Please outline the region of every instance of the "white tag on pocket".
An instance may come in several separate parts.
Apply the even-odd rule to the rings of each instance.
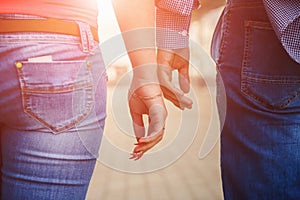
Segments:
[[[28,58],[28,62],[52,62],[52,56],[50,55],[46,55],[48,56],[43,56],[31,58]]]

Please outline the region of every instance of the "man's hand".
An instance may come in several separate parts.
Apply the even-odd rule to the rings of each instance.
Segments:
[[[192,109],[192,100],[184,95],[184,93],[188,93],[190,89],[189,66],[189,48],[183,48],[181,49],[172,50],[158,49],[157,54],[158,70],[158,76],[160,84],[164,94],[165,98],[169,100],[176,106],[181,109],[186,109],[184,108]],[[175,87],[174,83],[172,83],[172,70],[178,70],[178,78],[180,89]]]
[[[162,140],[164,132],[165,122],[167,116],[167,112],[164,103],[161,90],[158,84],[149,84],[136,89],[133,91],[129,90],[129,103],[130,113],[132,118],[134,131],[136,136],[137,142],[135,148],[134,148],[130,158],[136,160],[140,159],[144,154],[146,152]],[[143,119],[143,114],[148,115],[149,122],[149,126],[146,135]]]

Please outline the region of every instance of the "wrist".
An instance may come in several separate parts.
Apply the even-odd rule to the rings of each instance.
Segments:
[[[158,89],[159,87],[159,82],[157,74],[157,65],[155,64],[146,64],[148,65],[144,65],[133,68],[133,76],[130,87],[130,91],[134,92],[139,90],[141,88],[147,88],[150,86],[154,87],[152,88],[157,88],[153,86],[157,86]]]

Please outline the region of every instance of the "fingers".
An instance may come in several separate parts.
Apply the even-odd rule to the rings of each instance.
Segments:
[[[167,115],[167,111],[163,103],[163,101],[162,97],[156,98],[156,103],[150,106],[149,108],[149,112],[148,117],[149,115],[149,121],[148,136],[144,137],[138,138],[138,142],[135,144],[136,146],[133,151],[131,155],[130,159],[136,160],[140,159],[143,155],[145,153],[152,148],[158,143],[162,140],[163,136],[165,123]],[[161,104],[159,104],[159,99],[161,102]]]
[[[174,62],[174,64],[180,65],[182,65],[178,67],[178,71],[179,73],[178,75],[179,85],[181,89],[184,93],[188,93],[190,90],[190,85],[189,68],[189,63],[187,62]]]
[[[138,160],[145,154],[142,152],[138,152],[140,153],[132,153],[130,158],[128,159]]]
[[[171,66],[173,61],[174,55],[173,51],[162,49],[158,49],[157,52],[157,61],[159,65],[162,65]]]
[[[193,102],[190,98],[182,94],[174,93],[174,90],[171,90],[170,87],[166,87],[162,86],[162,90],[164,94],[164,97],[170,101],[177,107],[182,110],[186,109],[184,108],[190,109],[192,108]]]
[[[129,93],[128,96],[129,105],[130,113],[132,120],[134,132],[136,137],[139,138],[145,136],[145,131],[143,119],[142,115],[146,111],[144,103],[134,94]]]
[[[132,117],[133,123],[133,127],[136,138],[141,138],[145,136],[145,130],[144,123],[142,122],[142,125],[140,125],[136,124],[140,122],[136,122],[138,121]],[[141,121],[142,121],[144,120],[142,119],[142,115],[140,115]]]
[[[183,110],[186,108],[191,109],[193,103],[191,99],[184,95],[184,93],[188,93],[190,90],[189,64],[189,51],[188,47],[183,49],[178,49],[171,51],[163,50],[159,48],[157,57],[158,65],[158,76],[164,96],[167,99],[173,103],[177,107]],[[178,70],[178,77],[180,89],[176,87],[172,81],[172,70]]]
[[[159,65],[158,68],[158,76],[160,81],[160,85],[165,88],[166,88],[172,93],[176,96],[182,96],[184,95],[183,91],[175,87],[175,86],[172,82],[172,71],[170,67],[168,66]]]
[[[134,149],[132,154],[131,155],[130,159],[137,160],[141,158],[146,152],[152,148],[158,143],[162,140],[164,132],[164,129],[162,129],[162,130],[155,134],[150,136],[144,137],[139,139],[138,143],[134,144],[137,146]]]
[[[165,126],[165,122],[167,117],[167,111],[164,105],[158,104],[154,105],[149,108],[149,119],[150,119],[148,131],[148,136],[151,136],[156,134],[163,130]],[[140,142],[144,142],[144,138],[142,138],[141,137]]]
[[[160,65],[159,67],[158,65],[158,75],[160,82],[161,88],[163,92],[165,98],[172,102],[175,106],[181,109],[185,109],[186,108],[190,109],[192,106],[192,100],[186,96],[185,96],[183,91],[175,87],[176,86],[172,83],[170,72],[171,74],[170,67],[168,66],[164,66]],[[187,87],[189,88],[189,84]]]

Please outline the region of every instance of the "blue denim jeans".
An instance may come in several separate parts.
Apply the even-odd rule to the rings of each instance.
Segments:
[[[80,37],[45,33],[16,33],[12,34],[0,34],[0,104],[1,168],[2,174],[1,199],[5,200],[48,199],[63,200],[85,199],[90,179],[94,169],[102,136],[106,114],[106,73],[100,50],[91,48],[89,52],[82,52],[82,46],[88,44],[82,44]]]
[[[227,109],[226,113],[219,113],[226,116],[221,135],[221,170],[224,195],[225,199],[249,200],[260,199],[280,200],[293,199],[300,199],[300,69],[300,65],[294,62],[284,50],[273,30],[261,0],[229,0],[218,23],[213,39],[212,54],[217,64],[218,72],[217,77],[219,81],[223,81],[226,93]],[[224,100],[219,94],[217,101],[221,105]]]

